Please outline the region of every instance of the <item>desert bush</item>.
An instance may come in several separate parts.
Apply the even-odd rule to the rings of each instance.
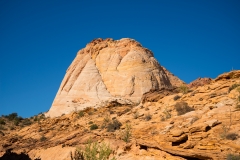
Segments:
[[[38,117],[36,115],[34,118],[34,121],[38,121]]]
[[[7,119],[11,121],[17,118],[18,116],[18,114],[16,113],[12,113],[10,114],[5,116]]]
[[[87,143],[84,150],[76,149],[76,150],[73,157],[72,152],[71,154],[71,160],[105,160],[109,159],[109,157],[112,152],[112,149],[111,151],[110,146],[104,143],[100,143],[100,144],[97,142],[88,141],[88,145]]]
[[[182,115],[186,113],[195,110],[193,108],[189,107],[187,103],[185,102],[178,102],[175,104],[175,108],[176,110],[178,115]]]
[[[33,123],[29,120],[31,119],[24,119],[22,122],[23,125],[27,126],[32,124]]]
[[[127,143],[129,142],[132,135],[131,130],[131,126],[128,124],[126,124],[126,127],[124,131],[122,132],[121,139]]]
[[[171,113],[165,108],[163,112],[164,116],[165,114],[165,119],[167,119],[171,118]]]
[[[103,123],[107,124],[108,123],[112,120],[111,119],[109,115],[107,114],[104,118]]]
[[[229,127],[225,125],[222,125],[222,132],[220,133],[220,137],[224,139],[225,139],[228,132],[230,128],[230,125]]]
[[[98,127],[96,124],[92,124],[90,127],[90,130],[94,130],[99,128]]]
[[[15,126],[18,126],[20,122],[20,121],[17,117],[16,120],[15,118],[13,122]]]
[[[144,118],[147,122],[148,121],[152,119],[152,115],[149,113],[147,113]]]
[[[240,94],[237,98],[237,102],[240,102]]]
[[[111,150],[109,146],[104,143],[100,144],[96,143],[98,142],[92,142],[94,143],[89,143],[86,145],[84,154],[86,158],[86,160],[107,160],[112,151]]]
[[[107,124],[107,131],[110,132],[114,132],[116,130],[120,129],[121,125],[122,126],[121,122],[120,122],[116,119],[113,120],[113,121]]]
[[[40,139],[41,142],[45,141],[47,138],[44,136],[43,135]]]
[[[46,118],[44,114],[40,113],[39,119],[45,119]]]
[[[175,101],[179,99],[180,98],[182,97],[178,95],[176,95],[175,97],[174,95],[174,99],[173,97],[174,101]]]
[[[238,134],[234,133],[230,133],[226,134],[226,139],[231,140],[236,140],[238,138]]]
[[[115,112],[111,110],[109,112],[110,114],[114,114]]]
[[[88,114],[89,115],[93,115],[95,113],[93,111],[89,111]]]
[[[81,151],[82,150],[76,149],[73,156],[72,152],[70,152],[71,160],[85,160],[84,155],[85,154]]]
[[[230,91],[238,87],[239,85],[240,87],[240,84],[232,84],[234,85],[230,86],[228,91],[230,94]]]
[[[189,92],[189,88],[185,85],[182,85],[178,88],[181,93],[185,94]]]
[[[82,111],[81,111],[78,113],[78,117],[83,117],[84,116],[84,112]]]
[[[91,121],[89,121],[88,124],[93,124],[93,122]]]
[[[240,155],[229,154],[228,153],[227,158],[226,160],[240,160]]]
[[[6,124],[5,120],[0,118],[0,125],[5,125]]]

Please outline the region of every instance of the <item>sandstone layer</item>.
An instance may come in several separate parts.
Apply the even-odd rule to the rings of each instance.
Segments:
[[[9,151],[27,154],[32,159],[50,160],[54,159],[61,160],[71,160],[71,154],[80,149],[83,151],[90,139],[95,142],[109,144],[112,151],[109,159],[114,157],[118,160],[221,160],[230,159],[229,155],[239,159],[240,147],[240,71],[234,71],[232,72],[223,74],[205,85],[193,87],[190,92],[184,93],[178,93],[174,90],[162,89],[145,95],[142,103],[137,106],[123,105],[118,104],[97,108],[89,108],[82,111],[75,112],[52,118],[45,118],[40,115],[37,117],[38,121],[33,120],[36,118],[30,118],[33,124],[23,127],[17,126],[7,129],[2,130],[3,134],[0,133],[0,157],[4,155],[5,151]],[[188,110],[180,115],[178,110],[179,104],[192,108],[194,110]],[[127,126],[131,126],[129,131],[130,135],[128,142],[124,142],[126,133]],[[98,127],[93,130],[92,125],[97,125]]]
[[[96,39],[91,42],[84,48],[80,50],[70,66],[67,70],[66,74],[62,82],[52,105],[49,111],[46,115],[51,117],[58,116],[69,113],[76,110],[80,110],[89,107],[98,107],[103,106],[110,101],[117,101],[122,104],[128,104],[139,103],[143,94],[151,90],[156,90],[165,87],[171,87],[171,83],[167,74],[165,73],[166,69],[163,69],[154,57],[152,52],[146,48],[142,47],[140,43],[132,39],[125,38],[120,40],[106,39]],[[175,80],[179,78],[175,78]]]

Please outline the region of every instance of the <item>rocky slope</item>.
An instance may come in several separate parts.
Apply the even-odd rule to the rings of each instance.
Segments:
[[[96,142],[109,144],[112,151],[110,157],[114,157],[119,160],[137,160],[135,159],[144,160],[185,160],[196,160],[203,159],[224,160],[227,156],[231,154],[236,157],[240,154],[240,75],[240,71],[234,71],[220,75],[209,83],[193,88],[184,94],[178,89],[169,90],[162,89],[157,92],[159,96],[154,95],[151,99],[152,92],[146,93],[146,97],[142,103],[137,106],[133,105],[122,105],[116,102],[107,104],[105,107],[95,108],[90,108],[53,118],[45,118],[29,126],[15,130],[4,130],[4,135],[0,135],[0,158],[6,150],[15,152],[28,154],[31,159],[52,160],[52,159],[65,160],[71,160],[70,154],[75,152],[76,148],[84,149],[89,139]],[[125,142],[124,136],[128,130],[131,134],[129,142]]]
[[[175,85],[183,82],[169,72],[164,68],[162,68],[153,55],[151,51],[141,46],[141,44],[132,39],[126,38],[118,40],[108,39],[103,40],[99,38],[92,41],[84,48],[80,50],[67,71],[52,105],[49,111],[46,115],[52,117],[58,116],[88,107],[98,107],[103,106],[107,103],[113,101],[117,101],[122,104],[128,104],[139,103],[143,94],[151,90],[155,90],[165,87],[172,87],[171,82]]]

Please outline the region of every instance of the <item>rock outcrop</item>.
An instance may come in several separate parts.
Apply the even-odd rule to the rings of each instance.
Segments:
[[[171,83],[166,73],[166,69],[163,69],[154,57],[152,52],[146,48],[142,47],[140,43],[132,39],[125,38],[120,40],[106,39],[104,40],[99,38],[94,40],[78,52],[76,57],[68,69],[52,105],[49,111],[46,115],[51,117],[58,116],[69,113],[75,110],[79,110],[88,107],[96,107],[104,106],[106,102],[113,101],[117,101],[122,104],[128,104],[139,103],[143,94],[151,90],[156,90],[164,87],[166,88],[171,87]]]
[[[152,90],[145,94],[141,104],[137,106],[121,105],[117,102],[108,104],[104,107],[94,108],[90,108],[53,118],[44,118],[42,114],[31,118],[22,120],[17,126],[13,126],[14,121],[9,121],[6,116],[0,118],[2,122],[0,138],[0,159],[5,158],[5,151],[9,157],[11,153],[28,155],[30,159],[52,160],[53,159],[62,160],[71,159],[71,154],[77,150],[85,151],[85,147],[89,145],[91,141],[109,145],[111,151],[110,160],[114,157],[118,160],[144,160],[149,159],[166,160],[216,160],[239,159],[240,147],[240,103],[239,99],[240,95],[240,79],[239,75],[240,71],[231,72],[223,74],[209,83],[202,86],[191,88],[191,92],[185,93],[178,93],[176,89],[161,89],[157,91]],[[190,107],[195,110],[186,110]],[[125,139],[128,134],[128,143]],[[179,107],[184,110],[178,110]],[[5,120],[5,125],[2,124]],[[30,124],[25,122],[31,122]]]
[[[167,75],[169,79],[171,84],[172,84],[172,86],[178,87],[184,85],[185,85],[187,84],[172,73],[166,69],[166,68],[162,66],[162,67],[164,71]]]
[[[194,88],[192,87],[198,88],[196,87],[207,85],[205,84],[210,84],[212,80],[211,78],[199,78],[193,81],[189,84],[188,85],[189,88]]]

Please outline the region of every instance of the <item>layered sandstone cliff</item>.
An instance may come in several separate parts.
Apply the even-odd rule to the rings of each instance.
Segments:
[[[171,83],[167,74],[154,57],[152,52],[144,47],[138,42],[132,39],[124,38],[119,40],[107,39],[104,40],[99,38],[94,40],[78,52],[76,57],[68,69],[52,105],[52,106],[47,115],[53,117],[72,112],[73,111],[83,109],[87,107],[95,107],[104,106],[105,103],[111,101],[118,101],[119,103],[128,104],[140,102],[142,95],[150,90],[154,90],[166,87],[171,87]]]

